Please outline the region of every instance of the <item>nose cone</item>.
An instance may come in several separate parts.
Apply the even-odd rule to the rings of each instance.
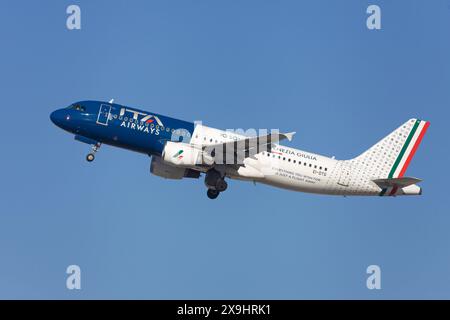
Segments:
[[[57,125],[57,120],[58,122],[57,117],[57,111],[53,111],[50,115],[50,118],[52,122],[56,125]]]
[[[51,121],[57,126],[60,127],[62,127],[65,120],[70,120],[65,118],[69,117],[68,116],[67,114],[66,116],[63,110],[56,110],[51,113],[50,116]]]

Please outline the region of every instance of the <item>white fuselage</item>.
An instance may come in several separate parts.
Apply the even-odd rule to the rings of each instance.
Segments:
[[[270,152],[264,151],[245,159],[240,167],[236,169],[230,166],[223,166],[226,176],[235,179],[260,182],[266,184],[286,189],[311,193],[344,195],[348,194],[375,195],[379,194],[379,188],[369,180],[363,182],[366,188],[355,189],[348,183],[351,173],[343,169],[345,161],[340,161],[335,159],[296,149],[274,144]],[[208,145],[222,143],[239,140],[246,137],[245,136],[230,132],[204,126],[197,125],[191,139],[192,144],[207,146]]]

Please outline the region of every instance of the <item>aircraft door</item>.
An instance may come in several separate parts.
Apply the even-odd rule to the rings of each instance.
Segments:
[[[98,115],[97,122],[99,124],[107,126],[110,114],[111,106],[106,104],[101,104]]]

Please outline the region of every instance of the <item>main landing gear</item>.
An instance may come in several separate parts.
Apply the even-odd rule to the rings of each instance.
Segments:
[[[219,195],[219,194],[227,189],[227,183],[224,179],[224,174],[214,169],[210,169],[206,174],[205,179],[205,184],[208,188],[207,195],[209,199],[216,199]]]
[[[91,152],[86,156],[86,159],[88,162],[92,162],[95,158],[95,154],[99,149],[101,147],[101,143],[99,142],[92,146]]]
[[[209,199],[215,199],[219,196],[220,192],[216,190],[210,189],[207,190],[207,195]]]

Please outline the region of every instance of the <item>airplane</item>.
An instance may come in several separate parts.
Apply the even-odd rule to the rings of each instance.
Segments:
[[[108,102],[100,101],[80,101],[52,112],[50,118],[55,125],[73,134],[76,140],[91,145],[91,150],[85,158],[91,163],[102,144],[111,145],[151,156],[150,172],[157,176],[168,179],[199,178],[203,173],[208,198],[215,199],[228,188],[227,179],[249,181],[291,190],[317,194],[349,196],[385,196],[422,195],[422,188],[416,184],[422,180],[404,175],[429,125],[429,121],[410,119],[359,156],[348,160],[340,160],[280,145],[283,140],[291,141],[295,132],[285,133],[274,131],[264,135],[250,136],[222,130],[118,104],[112,100]]]

